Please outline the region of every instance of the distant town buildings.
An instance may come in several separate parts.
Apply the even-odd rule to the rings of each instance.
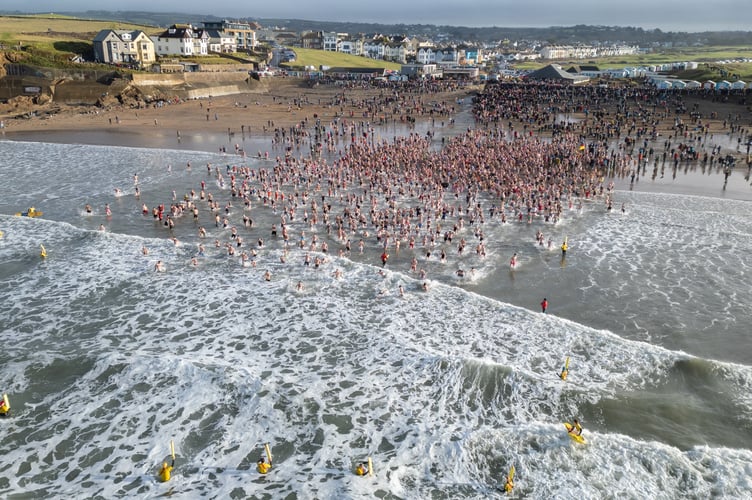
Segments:
[[[540,51],[540,57],[543,59],[553,60],[562,59],[583,59],[613,56],[629,55],[639,53],[639,47],[635,46],[618,45],[606,46],[580,45],[570,46],[572,45],[546,45]]]
[[[732,91],[746,88],[746,83],[738,79],[705,82],[681,81],[666,75],[674,71],[698,68],[697,62],[689,62],[602,70],[592,64],[571,63],[565,71],[556,61],[568,61],[637,54],[642,50],[634,45],[607,42],[592,44],[556,45],[534,40],[502,40],[494,44],[462,43],[437,36],[435,40],[420,39],[403,34],[398,35],[308,31],[300,33],[280,28],[263,28],[255,22],[222,20],[203,22],[203,29],[187,24],[174,24],[159,34],[150,36],[139,30],[134,31],[109,29],[100,31],[93,39],[94,58],[96,62],[160,71],[198,71],[201,65],[197,63],[174,61],[170,58],[234,53],[256,49],[261,43],[275,50],[280,62],[288,64],[297,60],[296,47],[342,53],[402,64],[399,75],[379,68],[328,68],[329,75],[347,75],[351,78],[377,77],[382,78],[450,78],[467,79],[517,77],[522,73],[510,67],[515,61],[544,59],[553,61],[547,66],[526,76],[530,78],[555,79],[577,84],[591,79],[646,78],[660,88],[667,89],[699,88]],[[158,62],[159,57],[167,58]]]

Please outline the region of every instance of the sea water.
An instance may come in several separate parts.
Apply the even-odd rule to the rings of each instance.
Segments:
[[[255,267],[244,265],[213,240],[228,241],[229,230],[215,226],[203,204],[199,224],[186,213],[171,231],[141,212],[141,204],[168,204],[204,183],[223,207],[231,195],[207,169],[236,164],[270,169],[272,162],[195,151],[13,142],[1,142],[0,249],[1,391],[9,394],[13,416],[0,420],[3,430],[0,493],[5,497],[94,498],[175,496],[179,498],[497,498],[509,467],[516,466],[515,496],[529,498],[744,498],[752,493],[752,347],[749,341],[752,206],[745,196],[718,198],[633,190],[621,185],[610,212],[601,199],[576,201],[559,223],[485,221],[487,256],[438,243],[431,258],[404,245],[382,270],[379,243],[371,234],[361,255],[355,234],[351,251],[340,255],[341,241],[299,218],[289,223],[293,242],[302,231],[330,244],[321,266],[304,266],[305,247],[288,249],[269,233],[280,214],[255,199],[250,212],[237,202],[228,215],[249,247],[256,247]],[[568,438],[562,422],[580,418],[588,444],[580,446]],[[177,455],[172,480],[161,484],[155,474],[163,461],[169,461],[171,440]],[[269,442],[275,465],[266,477],[254,470]],[[354,476],[353,465],[372,457],[374,477]],[[44,212],[42,219],[13,216],[31,206]],[[414,255],[428,274],[424,280],[409,270]],[[572,360],[566,383],[557,377],[567,356]],[[730,186],[741,194],[747,186],[735,172]],[[242,227],[242,214],[252,214],[254,228]],[[557,247],[565,237],[570,244],[565,259]],[[544,315],[538,305],[545,295],[551,305]],[[536,229],[555,245],[535,241]],[[519,266],[509,269],[511,254],[518,253]],[[443,263],[436,256],[443,246],[449,255]],[[208,229],[206,239],[197,235],[198,224]],[[472,226],[459,233],[472,241]],[[159,259],[165,272],[154,272]]]

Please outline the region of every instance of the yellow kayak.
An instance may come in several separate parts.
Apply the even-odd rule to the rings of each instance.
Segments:
[[[573,428],[572,424],[564,422],[566,423],[562,424],[565,426],[569,435],[572,440],[581,444],[585,444],[586,442],[585,438],[580,434],[576,434],[572,432]]]
[[[36,218],[34,217],[39,217],[43,215],[43,212],[41,211],[36,210],[32,207],[27,210],[28,211],[15,213],[15,216],[22,216]]]

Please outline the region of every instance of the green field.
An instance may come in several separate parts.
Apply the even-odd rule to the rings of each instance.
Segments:
[[[294,62],[280,64],[282,67],[294,70],[301,70],[308,66],[313,66],[318,69],[320,66],[358,68],[384,68],[398,71],[402,66],[398,63],[390,62],[335,52],[309,49],[294,48],[297,57]]]
[[[115,29],[134,30],[139,29],[151,35],[163,30],[152,26],[140,26],[112,21],[86,20],[57,16],[51,16],[0,16],[0,41],[4,44],[43,44],[50,45],[62,40],[91,41],[96,34],[103,29]]]

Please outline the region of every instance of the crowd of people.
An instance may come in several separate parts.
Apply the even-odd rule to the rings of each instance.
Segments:
[[[372,119],[389,106],[402,109],[431,100],[430,88],[381,87],[379,96],[358,101],[355,95],[335,97],[332,105],[362,106],[363,117],[337,117],[326,123],[319,118],[305,119],[287,128],[277,127],[271,135],[272,157],[259,151],[258,162],[234,164],[232,155],[225,166],[207,165],[205,178],[195,189],[169,204],[142,205],[142,212],[165,226],[174,242],[176,232],[184,230],[183,214],[192,214],[192,231],[198,232],[198,250],[190,261],[195,267],[206,254],[207,227],[215,226],[213,247],[254,268],[260,255],[270,248],[283,251],[278,263],[287,265],[296,251],[302,264],[318,270],[330,262],[332,252],[340,256],[369,255],[383,267],[394,267],[418,279],[427,291],[428,262],[454,263],[460,256],[472,272],[461,269],[451,273],[461,277],[474,273],[491,248],[501,243],[492,239],[491,226],[515,223],[537,224],[533,239],[544,245],[543,224],[555,225],[571,208],[580,208],[583,200],[598,200],[606,212],[614,206],[614,177],[640,177],[649,161],[693,161],[700,166],[707,155],[690,158],[683,155],[692,143],[696,152],[712,146],[710,165],[722,149],[714,144],[709,119],[651,88],[578,87],[529,82],[489,85],[475,99],[472,110],[476,125],[449,139],[443,136],[441,149],[435,147],[433,135],[413,132],[387,140],[379,137],[380,126]],[[739,117],[727,117],[727,134],[745,134]],[[436,115],[448,121],[458,111],[455,106],[443,102]],[[516,268],[519,257],[514,254],[509,267]],[[388,259],[407,251],[407,259]],[[270,282],[273,275],[267,269],[262,278]],[[305,107],[305,98],[294,104]],[[341,268],[332,274],[342,278]],[[163,272],[163,262],[154,267]]]

